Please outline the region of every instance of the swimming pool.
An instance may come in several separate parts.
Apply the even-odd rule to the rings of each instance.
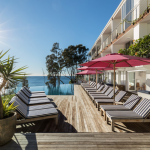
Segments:
[[[32,91],[45,91],[46,95],[74,95],[74,84],[59,84],[61,85],[56,85],[56,87],[52,86],[49,87],[45,86],[31,86],[30,89]],[[16,91],[14,92],[18,92],[21,88],[22,87],[17,87]]]

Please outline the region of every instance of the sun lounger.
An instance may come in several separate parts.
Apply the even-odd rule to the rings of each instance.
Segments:
[[[113,132],[114,130],[114,126],[115,122],[150,122],[150,119],[147,119],[148,115],[149,117],[150,111],[150,100],[146,99],[143,100],[135,107],[133,111],[106,111],[106,117],[107,115],[106,120],[108,124],[109,119],[111,122],[111,126]]]
[[[90,96],[94,99],[98,99],[107,98],[112,98],[114,95],[113,87],[112,90],[110,87],[110,90],[108,89],[105,94],[96,94],[94,96],[94,94]],[[115,89],[115,93],[119,92],[118,91],[118,89]]]
[[[94,83],[95,82],[91,81],[87,83],[81,83],[81,86],[86,85],[90,85]]]
[[[94,104],[96,105],[96,109],[98,107],[98,110],[99,110],[99,106],[101,103],[103,105],[107,104],[108,106],[109,104],[111,105],[112,104],[114,103],[113,95],[114,96],[114,91],[111,92],[108,96],[105,97],[105,96],[99,96],[99,98],[98,99],[93,99]],[[115,89],[115,95],[118,92],[118,89]],[[121,95],[121,91],[120,92],[119,95]],[[117,101],[118,97],[117,98],[115,98]],[[123,96],[125,96],[122,94]],[[122,91],[123,92],[123,91]],[[119,97],[120,97],[120,96]]]
[[[123,105],[100,105],[101,115],[101,116],[104,115],[106,121],[106,113],[104,112],[109,111],[128,111],[132,110],[135,105],[141,100],[141,97],[137,96],[139,95],[132,94]]]
[[[86,91],[91,89],[95,89],[96,91],[96,86],[94,87],[85,87],[85,89]],[[97,89],[101,86],[98,82],[97,87]]]
[[[32,92],[28,89],[30,88],[28,88],[25,86],[23,87],[27,90],[28,90],[28,91],[30,94],[39,93],[46,93],[43,91],[36,91]]]
[[[99,111],[100,109],[100,107],[98,106],[103,105],[113,105],[114,103],[114,99],[112,98],[108,98],[110,99],[95,99],[95,101],[94,101],[96,106],[98,109]],[[120,102],[126,94],[126,92],[124,91],[120,91],[115,97],[115,102]]]
[[[97,95],[99,94],[95,95],[92,95],[93,99],[93,100],[100,99],[112,99],[114,95],[114,91],[112,89],[111,93],[110,93],[107,95]],[[118,89],[115,89],[115,95],[118,91]]]
[[[91,92],[101,91],[104,87],[104,85],[101,85],[97,90],[95,89],[90,89],[86,90],[88,94]]]
[[[94,81],[93,84],[89,85],[84,85],[82,86],[84,89],[87,88],[95,87],[96,85],[96,83]]]
[[[27,89],[26,91],[26,88],[22,87],[24,88],[21,88],[21,91],[29,98],[43,97],[46,97],[46,94],[44,93],[29,93]]]
[[[21,104],[19,101],[16,101],[16,97],[13,97],[11,101],[11,103],[14,102],[14,106],[18,106],[16,107],[16,111],[25,119],[17,120],[16,124],[17,123],[18,124],[23,123],[36,121],[41,120],[52,118],[56,119],[55,120],[56,126],[58,123],[58,111],[54,108],[47,109],[47,108],[40,109],[30,110],[29,110],[27,105],[26,107],[22,105]]]
[[[35,105],[42,104],[51,103],[51,101],[46,97],[42,98],[44,97],[40,98],[28,98],[23,92],[19,91],[18,92],[17,94],[16,92],[17,97],[19,97],[21,101],[22,100],[25,104],[30,105]]]
[[[107,85],[103,85],[105,86],[101,92],[100,89],[96,92],[89,92],[89,95],[96,94],[103,94],[107,91],[109,87]]]
[[[14,96],[9,103],[10,104],[11,104],[15,101],[21,104],[25,109],[30,110],[35,110],[46,109],[55,108],[53,104],[45,104],[41,105],[29,106],[27,105],[23,102],[16,96]]]
[[[108,95],[112,92],[113,95],[113,89],[114,88],[110,87],[109,88],[103,95],[102,93],[98,94],[90,94],[90,95],[92,99],[92,100],[104,98],[110,98]],[[118,90],[116,91],[115,89],[116,93]]]

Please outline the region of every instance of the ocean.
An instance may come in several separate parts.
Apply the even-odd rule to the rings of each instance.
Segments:
[[[28,80],[29,87],[38,86],[45,86],[45,82],[49,81],[47,80],[47,76],[27,76],[27,80]],[[69,84],[70,79],[64,76],[60,76],[62,77],[60,78],[64,83],[65,84]],[[20,86],[22,86],[21,82],[19,85]],[[63,84],[61,81],[60,84]]]
[[[49,81],[47,80],[47,76],[27,76],[28,83],[28,87],[29,86],[31,91],[45,91],[46,95],[74,95],[74,86],[73,84],[69,84],[70,79],[64,76],[60,76],[62,77],[60,79],[64,82],[62,83],[61,81],[59,86],[58,81],[56,87],[52,86],[48,87],[45,85],[45,82]],[[18,92],[21,89],[22,85],[22,83],[20,83],[17,87],[16,91],[14,92]]]

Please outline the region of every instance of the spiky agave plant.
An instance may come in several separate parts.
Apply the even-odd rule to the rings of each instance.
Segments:
[[[14,101],[10,106],[9,104],[9,100],[7,100],[3,101],[5,100],[2,101],[3,107],[3,117],[6,118],[4,117],[9,117],[12,112],[15,111],[15,110],[18,105],[16,106],[14,106]]]
[[[15,60],[17,60],[13,57],[8,56],[8,58],[3,61],[0,62],[0,73],[3,80],[1,85],[0,86],[0,92],[8,82],[13,84],[17,82],[15,81],[20,81],[22,80],[24,75],[26,74],[23,72],[22,71],[28,67],[25,66],[15,70],[14,64],[16,63]],[[0,119],[3,119],[4,116],[3,111],[3,106],[1,96],[0,94]],[[4,56],[4,54],[5,54],[9,51],[6,52],[2,55]],[[1,56],[2,54],[2,52],[0,52],[0,54]],[[2,57],[0,56],[0,60]]]

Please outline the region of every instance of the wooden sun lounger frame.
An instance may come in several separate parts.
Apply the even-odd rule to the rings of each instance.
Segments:
[[[97,103],[94,99],[93,102],[96,107],[97,109],[98,107],[98,111],[102,110],[100,109],[100,105],[114,105],[114,102],[109,103],[111,102],[107,103],[103,102],[105,103]],[[112,97],[112,99],[113,99],[113,98]]]
[[[20,120],[18,120],[17,119],[16,124],[20,124],[30,122],[36,121],[43,120],[51,118],[54,118],[55,120],[56,127],[58,124],[58,114],[50,115],[39,117],[33,118],[29,118],[29,119],[22,116],[24,115],[21,115],[21,113],[17,111],[17,115],[20,115],[18,116],[24,118]]]
[[[108,116],[106,116],[106,121],[107,125],[110,120],[111,124],[111,130],[114,131],[115,122],[150,122],[150,119],[147,119],[149,116],[147,118],[143,119],[112,119]]]

